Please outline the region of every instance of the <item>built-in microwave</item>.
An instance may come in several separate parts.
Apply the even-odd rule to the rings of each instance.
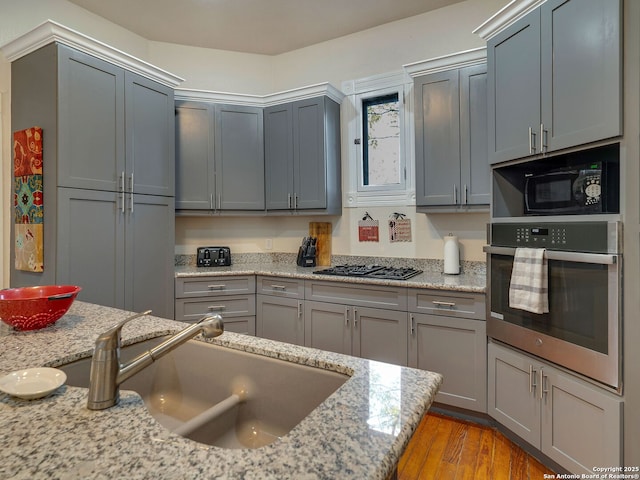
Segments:
[[[608,212],[608,183],[605,177],[606,171],[603,167],[602,162],[591,162],[591,163],[574,167],[569,167],[542,173],[532,173],[525,175],[524,203],[526,215],[595,214]]]

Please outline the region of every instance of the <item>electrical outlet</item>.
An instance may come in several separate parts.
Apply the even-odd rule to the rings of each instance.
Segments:
[[[272,250],[273,248],[273,241],[271,238],[267,238],[265,241],[265,249],[268,250]]]

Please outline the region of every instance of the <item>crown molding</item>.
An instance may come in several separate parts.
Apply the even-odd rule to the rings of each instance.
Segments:
[[[489,40],[524,16],[544,3],[547,0],[513,0],[505,6],[473,31],[473,33],[478,35],[485,40]]]
[[[119,66],[133,72],[172,88],[178,86],[184,79],[157,67],[97,40],[51,20],[47,20],[28,32],[4,44],[0,48],[7,59],[12,62],[50,43],[57,42]]]
[[[431,59],[402,65],[406,72],[413,78],[423,75],[459,68],[486,63],[486,46],[437,57]]]
[[[191,89],[176,88],[174,92],[174,98],[177,100],[200,101],[260,107],[266,107],[294,101],[307,99],[322,96],[326,96],[340,105],[345,95],[331,84],[325,82],[265,95],[254,95]]]

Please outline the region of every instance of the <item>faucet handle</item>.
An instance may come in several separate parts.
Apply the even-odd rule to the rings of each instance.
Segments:
[[[99,335],[96,341],[96,351],[114,349],[120,346],[120,335],[122,327],[127,323],[137,318],[150,314],[152,310],[148,310],[128,317],[118,323]]]

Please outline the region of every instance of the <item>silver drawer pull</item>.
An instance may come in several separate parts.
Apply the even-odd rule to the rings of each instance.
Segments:
[[[437,306],[440,307],[455,307],[457,303],[453,302],[449,302],[433,300],[432,303]]]
[[[208,288],[210,290],[223,290],[225,289],[225,285],[223,284],[219,284],[217,285],[208,285],[207,289]]]
[[[225,309],[225,306],[223,305],[212,305],[207,307],[207,309],[210,311],[220,311]]]
[[[286,286],[282,285],[271,285],[271,288],[274,290],[282,291],[286,291]]]

